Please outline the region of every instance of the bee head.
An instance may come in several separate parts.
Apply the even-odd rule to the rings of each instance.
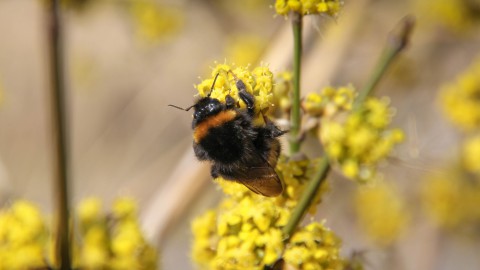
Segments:
[[[217,99],[208,97],[205,97],[201,99],[194,105],[194,112],[193,117],[196,122],[200,122],[210,116],[217,114],[224,109],[224,105]]]

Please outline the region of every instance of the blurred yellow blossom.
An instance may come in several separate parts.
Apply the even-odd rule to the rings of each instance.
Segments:
[[[17,200],[8,209],[0,209],[0,269],[16,269],[39,268],[46,267],[44,256],[44,249],[48,241],[48,234],[46,225],[44,219],[39,210],[34,204],[24,200]]]
[[[459,167],[453,167],[442,172],[432,173],[426,177],[422,184],[421,192],[423,205],[427,212],[440,226],[448,229],[465,228],[471,227],[476,228],[480,223],[480,210],[478,206],[480,203],[480,181],[472,181],[471,177],[467,174]]]
[[[458,76],[455,82],[449,83],[442,87],[440,97],[441,104],[448,118],[455,124],[466,131],[478,130],[480,126],[480,58],[478,58],[468,69]]]
[[[380,99],[372,97],[368,98],[359,111],[352,112],[352,105],[356,94],[352,86],[337,89],[329,87],[325,88],[319,93],[310,94],[304,102],[305,111],[313,116],[320,116],[321,122],[318,133],[327,153],[332,160],[332,164],[338,164],[343,173],[346,177],[364,182],[374,178],[377,163],[386,158],[390,153],[395,145],[403,141],[404,135],[400,129],[388,129],[395,110],[389,107],[389,99],[385,98]]]
[[[83,233],[83,243],[82,247],[80,251],[80,261],[83,266],[89,269],[101,269],[106,267],[108,263],[109,259],[110,253],[108,245],[108,233],[107,228],[105,224],[97,224],[85,229]]]
[[[132,219],[136,217],[137,213],[137,207],[135,202],[133,198],[127,197],[122,197],[116,199],[113,204],[112,211],[113,215],[117,218],[121,219],[125,219],[129,218]]]
[[[178,32],[183,22],[183,17],[181,12],[177,9],[161,5],[157,1],[151,0],[136,0],[131,2],[131,6],[130,11],[133,17],[136,33],[140,39],[148,43],[154,43],[170,37]]]
[[[478,176],[480,181],[480,135],[477,135],[467,139],[464,143],[462,150],[463,165],[467,171],[475,174]]]
[[[343,2],[338,0],[276,0],[275,4],[274,6],[277,14],[282,15],[288,15],[291,11],[300,13],[302,15],[322,14],[326,14],[332,16],[336,16],[339,12]]]
[[[79,203],[77,210],[80,222],[85,224],[89,224],[90,223],[95,222],[101,217],[102,211],[102,204],[100,200],[100,199],[92,197],[93,198],[88,198]]]
[[[370,186],[360,186],[357,190],[355,201],[355,205],[358,218],[360,224],[367,234],[370,237],[377,243],[384,246],[392,244],[405,230],[410,219],[409,213],[405,204],[397,192],[394,187],[384,182],[377,182]]]
[[[244,34],[242,35],[235,35],[229,38],[227,45],[225,49],[225,58],[239,66],[245,66],[252,65],[258,62],[262,52],[266,45],[266,41],[259,36],[249,35]]]
[[[412,0],[413,6],[417,13],[422,15],[423,22],[430,25],[441,25],[455,31],[460,32],[471,29],[477,19],[475,13],[475,4],[468,0],[437,0],[433,3],[429,0]]]

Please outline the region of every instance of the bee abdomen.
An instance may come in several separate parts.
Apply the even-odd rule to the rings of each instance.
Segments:
[[[213,161],[224,163],[232,163],[240,160],[245,155],[245,147],[247,142],[245,139],[244,133],[236,128],[234,120],[217,127],[210,128],[208,132],[197,144],[203,149]]]

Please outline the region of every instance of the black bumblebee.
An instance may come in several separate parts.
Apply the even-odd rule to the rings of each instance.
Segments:
[[[246,87],[243,81],[234,76],[239,97],[246,105],[246,109],[242,109],[236,101],[228,94],[225,99],[225,104],[209,96],[213,90],[218,74],[217,74],[209,94],[199,100],[193,105],[185,109],[172,105],[168,105],[173,107],[187,111],[194,107],[192,127],[193,131],[193,146],[196,157],[200,160],[207,160],[212,161],[211,174],[214,179],[220,176],[227,180],[231,180],[243,184],[255,193],[270,197],[280,195],[283,190],[283,184],[274,169],[276,165],[281,150],[281,146],[277,138],[286,132],[281,130],[264,116],[265,126],[254,126],[253,121],[255,106],[254,96],[246,91]]]

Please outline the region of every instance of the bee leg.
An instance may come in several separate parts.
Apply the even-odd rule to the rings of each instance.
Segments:
[[[274,138],[278,137],[288,132],[289,131],[284,131],[279,129],[273,122],[270,122],[266,124],[266,128],[270,131],[271,136]]]
[[[238,93],[243,102],[247,105],[247,109],[248,113],[252,116],[254,115],[255,106],[254,105],[254,96],[246,91],[246,87],[242,80],[236,80],[236,86],[239,91]]]
[[[227,95],[225,99],[226,108],[229,109],[230,109],[234,108],[235,104],[235,100],[229,95]]]
[[[280,130],[269,118],[262,114],[264,122],[265,122],[265,126],[264,128],[269,131],[271,137],[274,138],[278,137],[288,132],[288,130],[286,131]]]
[[[196,156],[198,160],[210,160],[210,159],[207,152],[201,147],[197,144],[195,143],[193,146],[194,151],[195,155]]]
[[[216,164],[212,164],[211,171],[211,175],[213,179],[215,179],[219,177],[220,176],[219,171],[219,169],[217,165]]]

